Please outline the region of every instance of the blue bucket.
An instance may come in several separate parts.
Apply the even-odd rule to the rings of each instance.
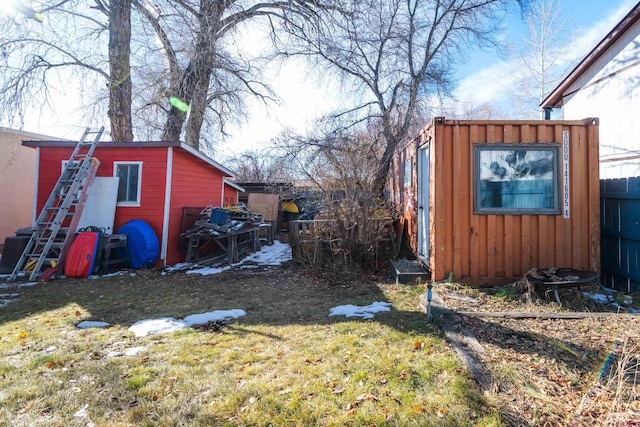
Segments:
[[[154,266],[159,256],[159,241],[154,231],[149,224],[142,220],[138,219],[127,222],[116,233],[127,235],[127,244],[130,260],[130,267],[135,268],[150,268]],[[120,249],[115,249],[119,257],[125,256],[119,253]]]

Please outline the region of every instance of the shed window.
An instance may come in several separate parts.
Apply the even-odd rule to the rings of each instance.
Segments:
[[[140,206],[141,180],[142,162],[114,162],[114,176],[119,177],[119,182],[117,202],[118,206]]]
[[[474,212],[479,214],[560,214],[559,193],[559,177],[558,144],[476,144],[474,148]]]

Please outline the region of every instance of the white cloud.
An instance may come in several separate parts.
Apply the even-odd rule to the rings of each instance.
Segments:
[[[468,100],[477,104],[488,103],[499,104],[505,100],[509,92],[518,89],[513,87],[513,81],[517,80],[520,75],[525,72],[517,59],[495,62],[468,75],[461,79],[459,84],[454,93],[454,97],[459,100]],[[559,67],[569,69],[577,64],[629,11],[636,4],[635,0],[624,0],[621,4],[603,17],[585,29],[576,29],[572,40],[566,54],[560,58]]]

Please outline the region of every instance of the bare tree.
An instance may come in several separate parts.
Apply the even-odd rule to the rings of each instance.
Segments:
[[[108,9],[109,25],[109,43],[108,47],[109,65],[109,108],[108,113],[110,120],[112,141],[133,141],[133,126],[131,113],[132,95],[132,85],[130,61],[131,21],[131,0],[110,0],[110,5]]]
[[[64,85],[54,85],[54,79],[82,81],[81,88],[87,92],[83,96],[95,110],[104,112],[108,100],[107,114],[111,122],[111,136],[114,141],[132,141],[134,129],[143,130],[147,138],[178,140],[183,136],[190,145],[199,148],[203,124],[207,123],[224,133],[224,123],[231,117],[241,115],[244,100],[248,95],[268,100],[274,97],[259,77],[259,65],[250,57],[244,55],[235,38],[240,30],[249,31],[241,24],[257,20],[310,19],[319,7],[315,1],[195,0],[158,0],[154,1],[122,0],[63,0],[42,9],[43,15],[29,10],[30,25],[22,25],[26,17],[1,19],[0,64],[6,70],[0,78],[0,102],[8,106],[2,112],[6,118],[13,119],[28,109],[50,103],[52,92]],[[47,25],[39,25],[34,18],[43,16]],[[131,33],[132,19],[135,23],[135,33]],[[274,27],[265,26],[267,33]]]
[[[513,87],[518,88],[512,96],[513,102],[522,117],[530,117],[537,114],[539,118],[544,118],[544,112],[540,110],[539,105],[552,88],[555,87],[566,70],[566,61],[562,61],[570,51],[567,41],[566,24],[568,20],[567,16],[561,14],[561,0],[539,0],[531,3],[524,17],[524,21],[527,27],[527,34],[524,45],[518,49],[512,46],[511,50],[522,64],[521,73],[517,74]]]
[[[235,0],[221,1],[199,0],[172,0],[151,5],[147,2],[133,0],[135,6],[151,25],[155,32],[153,36],[160,44],[161,61],[155,63],[164,69],[155,93],[161,92],[161,96],[152,96],[145,108],[166,113],[161,139],[166,140],[178,140],[184,134],[186,143],[199,147],[202,126],[209,111],[217,120],[219,129],[223,130],[231,112],[240,115],[242,111],[242,101],[248,94],[266,101],[274,98],[268,86],[258,78],[259,69],[252,64],[253,58],[248,58],[238,50],[235,37],[242,38],[240,30],[247,31],[242,25],[250,21],[279,21],[291,19],[310,19],[321,7],[316,1],[267,1]],[[176,99],[173,104],[167,103],[170,98]]]
[[[287,182],[292,180],[293,176],[288,164],[287,157],[280,155],[275,151],[271,149],[265,149],[263,150],[249,150],[232,157],[225,162],[235,173],[235,180],[239,182],[251,182],[264,183]]]
[[[349,116],[351,125],[356,126],[374,119],[379,123],[380,137],[384,144],[384,150],[376,170],[374,187],[382,194],[395,148],[406,138],[417,108],[432,94],[449,92],[451,72],[459,53],[468,49],[472,42],[489,43],[505,1],[499,0],[344,0],[340,12],[333,11],[318,25],[289,25],[289,39],[279,41],[283,55],[303,55],[333,71],[337,72],[360,100],[350,108],[335,115],[343,118]]]
[[[463,99],[461,100],[455,100],[443,106],[440,110],[440,114],[449,118],[461,120],[490,120],[503,119],[507,118],[505,113],[498,107],[500,106],[487,102],[483,102],[479,103],[472,99]]]
[[[106,59],[107,51],[105,42],[108,32],[108,23],[106,11],[99,4],[92,2],[87,3],[71,0],[59,2],[51,2],[51,6],[44,6],[39,12],[46,24],[41,24],[31,20],[25,20],[24,16],[0,16],[0,66],[4,70],[0,77],[0,114],[11,123],[24,115],[25,111],[39,108],[51,102],[53,95],[72,88],[78,83],[92,87],[106,87],[99,82],[109,82],[110,78]],[[96,12],[91,6],[101,9],[104,13]],[[69,111],[75,107],[70,104]]]

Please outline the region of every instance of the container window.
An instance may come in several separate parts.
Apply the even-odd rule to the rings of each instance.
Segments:
[[[117,202],[117,206],[140,206],[142,162],[114,162],[114,176],[119,177],[118,195]]]
[[[406,159],[404,165],[404,188],[406,189],[411,187],[412,169],[412,159]]]
[[[474,212],[478,214],[560,214],[559,193],[559,173],[558,144],[476,144],[474,148]]]

